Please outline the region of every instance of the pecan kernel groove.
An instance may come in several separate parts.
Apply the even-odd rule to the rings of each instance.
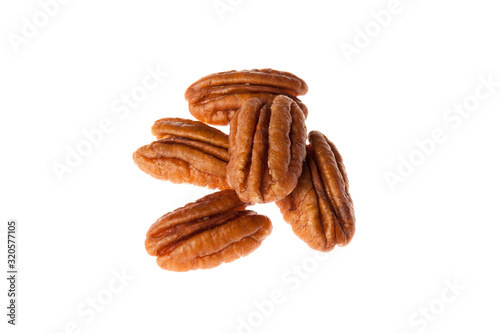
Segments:
[[[307,84],[301,79],[290,73],[267,69],[260,70],[254,69],[255,70],[233,71],[217,73],[206,76],[193,83],[185,92],[185,98],[189,104],[189,110],[194,117],[204,122],[215,125],[227,125],[235,114],[249,98],[258,98],[269,103],[278,95],[285,95],[294,100],[301,109],[306,117],[308,112],[307,107],[296,97],[307,93]]]
[[[296,185],[302,169],[302,163],[306,154],[305,146],[306,136],[306,129],[303,114],[295,102],[286,96],[282,95],[276,97],[271,105],[257,99],[249,99],[231,122],[229,141],[229,150],[230,158],[227,169],[228,173],[227,178],[228,183],[238,194],[243,201],[255,203],[264,203],[282,199],[291,192]]]
[[[228,136],[220,131],[200,122],[176,118],[167,118],[158,120],[153,127],[152,132],[160,139],[148,145],[141,147],[134,153],[133,158],[140,169],[158,179],[170,181],[174,183],[189,183],[200,186],[204,186],[214,189],[225,189],[229,188],[226,181],[227,164],[229,160],[228,145]]]
[[[241,202],[235,192],[231,190],[225,190],[207,196],[163,216],[154,223],[148,231],[145,243],[147,251],[150,255],[157,256],[157,264],[164,269],[178,271],[213,268],[224,262],[230,262],[248,254],[256,249],[272,230],[272,225],[268,218],[251,211],[245,210],[247,204]]]
[[[355,220],[353,203],[349,193],[349,185],[342,158],[334,144],[318,131],[312,131],[309,135],[309,142],[306,159],[304,162],[303,171],[296,188],[284,199],[276,202],[286,222],[290,224],[295,234],[309,245],[313,249],[323,251],[331,251],[336,245],[345,246],[350,242],[355,232]]]

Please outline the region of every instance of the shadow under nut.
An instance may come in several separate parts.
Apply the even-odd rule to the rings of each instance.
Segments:
[[[309,141],[307,157],[304,163],[302,174],[295,189],[284,199],[276,202],[286,222],[290,224],[295,234],[313,249],[326,252],[332,250],[336,245],[345,246],[350,242],[355,232],[355,219],[353,203],[348,191],[348,182],[342,158],[335,146],[321,132],[313,131],[309,135]]]
[[[231,121],[229,141],[229,150],[230,158],[227,170],[227,182],[238,194],[243,201],[255,203],[265,203],[282,199],[291,192],[296,185],[302,170],[302,162],[306,155],[305,143],[306,139],[306,130],[303,113],[295,102],[287,96],[281,95],[274,99],[271,105],[257,99],[249,99]]]

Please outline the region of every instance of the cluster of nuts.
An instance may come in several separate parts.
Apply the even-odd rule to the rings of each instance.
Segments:
[[[348,181],[342,158],[335,146],[325,135],[317,131],[307,133],[305,122],[308,111],[306,107],[297,97],[306,93],[308,89],[305,81],[290,73],[267,69],[224,72],[208,75],[195,82],[186,90],[185,97],[189,104],[189,111],[198,121],[179,118],[165,118],[156,121],[151,130],[158,140],[139,148],[132,157],[140,169],[156,178],[177,183],[187,183],[220,190],[161,217],[149,229],[145,243],[148,254],[158,257],[157,262],[162,269],[177,271],[213,268],[224,262],[230,262],[254,251],[271,232],[272,226],[269,218],[245,209],[252,204],[276,202],[286,222],[290,224],[295,234],[313,249],[321,251],[331,251],[335,245],[343,246],[349,243],[355,232],[355,219],[352,201],[348,191]],[[209,125],[230,125],[230,136]]]

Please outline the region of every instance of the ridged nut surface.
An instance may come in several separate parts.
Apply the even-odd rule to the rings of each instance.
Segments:
[[[350,242],[355,232],[355,218],[353,204],[349,191],[349,184],[342,157],[333,143],[324,135],[316,130],[309,133],[309,141],[307,157],[304,163],[302,174],[295,189],[283,200],[276,202],[281,211],[285,221],[291,225],[295,234],[313,249],[323,251],[331,251],[336,245],[345,246]]]
[[[235,192],[231,190],[225,190],[207,196],[163,216],[156,221],[149,229],[145,243],[146,249],[149,254],[157,257],[157,264],[164,269],[174,271],[183,271],[213,268],[225,262],[231,262],[254,251],[271,232],[272,226],[269,219],[252,211],[245,210],[247,204],[241,202]]]
[[[256,203],[266,203],[282,199],[294,189],[301,174],[303,161],[306,155],[306,128],[303,114],[297,104],[291,99],[283,95],[279,95],[274,99],[272,104],[267,104],[258,99],[249,99],[232,120],[230,126],[229,149],[230,158],[227,169],[227,182],[238,194],[242,201]]]

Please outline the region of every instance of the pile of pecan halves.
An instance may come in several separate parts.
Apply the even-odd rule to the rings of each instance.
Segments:
[[[157,257],[157,263],[163,269],[177,271],[213,268],[224,262],[231,262],[254,251],[271,232],[272,226],[270,219],[245,208],[256,203],[276,202],[286,222],[290,224],[295,234],[313,249],[326,252],[332,250],[335,245],[343,246],[349,243],[355,232],[355,219],[352,200],[348,192],[348,181],[342,158],[335,146],[325,135],[317,131],[307,132],[305,122],[308,112],[307,108],[297,97],[306,93],[309,89],[304,81],[291,73],[267,69],[222,72],[205,76],[191,85],[185,93],[190,113],[200,121],[178,118],[157,119],[151,130],[157,140],[138,149],[132,157],[141,170],[158,179],[179,183],[186,183],[221,190],[162,216],[149,229],[145,243],[148,254]],[[209,125],[230,125],[230,136]]]

